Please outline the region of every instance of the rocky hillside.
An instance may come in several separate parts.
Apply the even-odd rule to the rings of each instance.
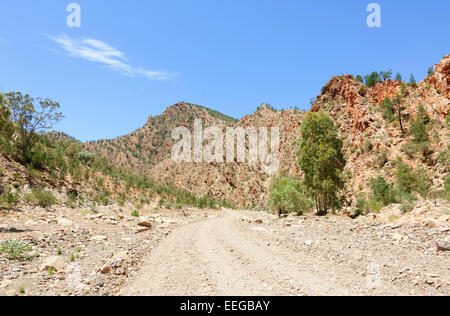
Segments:
[[[144,207],[156,207],[158,202],[160,207],[175,208],[186,205],[195,206],[199,208],[218,208],[226,205],[221,201],[213,200],[205,196],[197,197],[185,190],[169,185],[162,185],[146,176],[136,174],[119,167],[112,161],[87,151],[81,143],[64,134],[56,133],[50,133],[39,137],[36,147],[40,151],[34,157],[31,163],[27,165],[22,162],[13,154],[0,150],[0,212],[23,211],[38,209],[50,209],[60,206],[65,206],[71,208],[85,208],[95,212],[98,207],[107,206],[116,206],[137,212]]]
[[[149,117],[147,123],[141,128],[130,134],[111,140],[102,140],[85,143],[86,147],[91,151],[113,160],[121,166],[135,170],[139,170],[145,172],[150,168],[170,156],[171,150],[174,144],[171,138],[171,133],[174,128],[183,126],[192,130],[193,126],[194,120],[199,118],[203,120],[205,126],[217,126],[222,127],[232,125],[236,120],[213,110],[203,107],[186,103],[179,103],[167,108],[163,114],[155,117]]]
[[[266,192],[271,180],[270,176],[261,171],[261,164],[235,163],[197,163],[194,167],[188,163],[175,163],[168,157],[151,169],[150,175],[161,182],[170,182],[176,185],[198,193],[203,192],[213,197],[230,201],[237,205],[252,207],[266,205]],[[295,159],[291,159],[296,156],[296,141],[300,135],[299,128],[304,112],[293,110],[282,112],[274,110],[266,105],[262,105],[254,114],[245,117],[236,123],[234,127],[280,127],[280,167],[293,175],[298,175],[298,170]]]
[[[435,65],[434,70],[424,81],[417,84],[406,84],[400,81],[386,80],[369,87],[350,75],[334,77],[325,86],[313,105],[311,111],[325,110],[334,119],[344,140],[347,163],[347,171],[349,178],[347,192],[349,199],[355,201],[360,194],[367,192],[369,179],[380,175],[393,180],[394,172],[394,162],[399,158],[414,168],[425,167],[433,176],[433,185],[437,188],[441,187],[448,172],[448,122],[448,114],[450,107],[450,56],[445,56],[439,64]],[[260,165],[216,163],[176,164],[170,158],[170,151],[173,145],[170,135],[173,127],[184,126],[192,130],[194,118],[202,118],[205,125],[244,127],[280,127],[281,132],[280,149],[280,171],[299,178],[301,173],[296,164],[297,141],[300,136],[300,126],[305,113],[297,110],[277,111],[267,106],[262,106],[253,114],[235,122],[210,113],[207,109],[182,103],[169,107],[161,116],[150,118],[144,127],[129,135],[112,140],[86,144],[88,148],[102,155],[109,157],[122,165],[146,172],[159,181],[174,184],[200,195],[206,194],[216,198],[229,200],[238,205],[248,207],[266,205],[270,181],[270,177],[260,172]],[[417,116],[421,106],[427,115],[427,133],[429,137],[427,144],[420,148],[413,146],[414,137],[410,132],[410,125]],[[402,110],[402,131],[398,122],[387,115],[384,103],[386,98],[398,103]]]
[[[344,139],[347,162],[347,168],[352,174],[349,187],[350,196],[367,189],[368,180],[381,175],[389,179],[393,179],[394,167],[394,161],[399,158],[416,169],[420,167],[427,168],[434,176],[433,182],[436,187],[441,186],[448,171],[448,161],[441,159],[444,153],[448,153],[449,140],[448,136],[448,113],[450,109],[450,101],[448,91],[448,84],[450,80],[450,56],[446,56],[435,68],[434,73],[430,75],[422,82],[416,85],[406,85],[401,82],[389,80],[377,84],[370,89],[350,75],[332,78],[322,90],[311,110],[316,111],[323,110],[329,113],[336,123]],[[427,128],[429,140],[424,150],[410,150],[415,138],[410,133],[410,127],[412,120],[417,116],[420,105],[424,108],[430,122]],[[385,98],[392,100],[400,95],[404,128],[403,134],[398,121],[392,121],[384,114],[383,105]]]

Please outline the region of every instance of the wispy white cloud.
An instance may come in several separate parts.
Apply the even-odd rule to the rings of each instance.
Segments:
[[[142,76],[152,80],[163,81],[169,80],[178,75],[164,71],[158,71],[145,69],[141,67],[134,67],[130,65],[124,53],[114,48],[106,43],[92,38],[76,39],[72,38],[64,34],[63,35],[57,36],[45,35],[50,39],[57,44],[59,44],[61,48],[71,56],[84,59],[93,62],[100,63],[113,70],[129,76]]]

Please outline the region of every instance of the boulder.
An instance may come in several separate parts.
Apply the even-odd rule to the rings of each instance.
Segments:
[[[145,227],[148,228],[152,228],[152,223],[148,221],[141,221],[143,222],[139,222],[138,225],[139,226]]]
[[[450,251],[450,237],[445,238],[447,239],[438,240],[436,243],[436,245],[439,251]]]
[[[47,271],[50,269],[60,272],[64,270],[66,268],[67,264],[63,258],[59,256],[54,256],[46,258],[41,266],[41,271]]]
[[[107,239],[107,237],[106,236],[98,235],[100,236],[95,236],[91,237],[91,239],[89,240],[94,241],[106,241]]]
[[[138,229],[136,230],[136,234],[137,234],[149,231],[152,229],[148,227],[143,227],[145,228]]]
[[[57,221],[58,225],[65,226],[63,227],[68,227],[75,226],[75,222],[69,219],[65,218],[59,218]]]
[[[428,218],[424,220],[423,224],[427,227],[433,228],[434,227],[439,227],[440,225],[439,221],[435,219],[432,218]]]
[[[103,266],[100,270],[101,273],[104,274],[108,274],[110,273],[112,269],[110,265],[106,264],[108,265]]]
[[[307,240],[304,242],[305,246],[312,246],[313,242],[314,241],[308,240]]]

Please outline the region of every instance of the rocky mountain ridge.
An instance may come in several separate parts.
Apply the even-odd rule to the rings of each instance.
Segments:
[[[450,55],[446,55],[434,68],[434,72],[423,81],[413,85],[407,85],[399,81],[387,80],[376,84],[370,88],[350,75],[333,77],[325,86],[311,108],[313,112],[323,110],[333,118],[344,140],[348,174],[352,175],[348,183],[347,192],[354,201],[357,195],[368,190],[368,180],[379,175],[393,179],[393,161],[399,158],[415,168],[422,166],[434,173],[433,182],[436,187],[442,186],[448,168],[439,160],[440,154],[448,149],[448,124],[447,120],[449,109]],[[212,115],[204,108],[194,106],[184,103],[178,103],[165,111],[161,116],[150,118],[145,126],[132,134],[112,140],[86,144],[90,150],[109,157],[124,166],[135,168],[159,181],[174,184],[200,195],[206,194],[215,198],[226,199],[238,205],[247,207],[267,205],[268,189],[271,178],[258,171],[261,166],[241,163],[198,163],[194,164],[174,163],[169,156],[173,144],[170,131],[175,127],[184,126],[191,130],[194,119],[202,119],[205,126],[231,127],[280,127],[281,132],[280,147],[280,171],[299,178],[301,173],[296,164],[297,141],[300,136],[300,128],[305,112],[291,109],[284,111],[277,111],[263,104],[254,114],[249,115],[234,123]],[[402,148],[413,140],[408,131],[410,122],[416,115],[421,104],[433,123],[429,131],[431,140],[429,157],[425,160],[420,153],[415,157],[410,157]],[[383,116],[382,105],[386,98],[393,99],[401,93],[405,94],[402,99],[403,113],[405,120],[406,133],[401,132],[396,122],[390,122]]]

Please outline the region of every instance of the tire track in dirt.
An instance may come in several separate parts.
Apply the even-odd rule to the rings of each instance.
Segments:
[[[265,244],[259,233],[239,226],[239,212],[225,212],[219,217],[179,227],[153,250],[147,259],[144,267],[136,278],[122,291],[122,295],[192,295],[196,296],[209,295],[239,296],[268,295],[344,295],[361,294],[353,290],[350,285],[341,280],[351,277],[358,282],[364,282],[364,278],[332,267],[328,264],[280,246]]]

